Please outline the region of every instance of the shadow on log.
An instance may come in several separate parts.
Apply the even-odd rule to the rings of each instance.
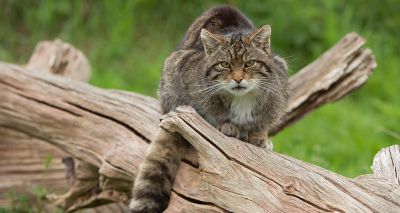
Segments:
[[[147,146],[157,131],[160,116],[157,99],[121,91],[99,89],[83,83],[51,75],[39,75],[27,71],[22,67],[6,64],[0,64],[0,99],[5,101],[0,102],[0,127],[8,128],[54,145],[58,147],[80,161],[84,165],[69,192],[63,195],[49,195],[48,198],[68,211],[94,206],[109,202],[127,202],[129,198],[131,183],[143,158]],[[399,210],[399,196],[398,185],[383,178],[372,175],[365,176],[352,180],[292,158],[272,152],[267,152],[223,136],[216,130],[210,127],[192,111],[184,110],[163,121],[163,127],[181,133],[200,151],[200,168],[188,157],[181,165],[174,183],[171,201],[166,212],[184,212],[188,210],[194,211],[215,212],[248,210],[273,212],[278,211],[360,211]],[[355,33],[350,33],[314,62],[300,71],[290,79],[291,98],[287,114],[274,129],[274,134],[324,103],[335,101],[362,85],[376,66],[375,60],[369,49],[362,48],[364,40]],[[216,161],[227,166],[226,171],[214,166]],[[231,188],[235,183],[239,183],[240,187]],[[199,134],[200,129],[208,134]],[[231,203],[241,202],[236,205]]]

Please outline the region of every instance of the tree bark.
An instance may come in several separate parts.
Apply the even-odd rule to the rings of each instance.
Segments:
[[[35,196],[32,191],[36,188],[41,187],[54,193],[63,193],[67,191],[68,187],[73,185],[76,178],[76,173],[80,172],[84,163],[72,158],[61,149],[40,139],[31,137],[29,135],[11,128],[0,126],[0,206],[10,206],[12,201],[11,192],[15,196],[26,195],[31,196]],[[89,81],[90,75],[90,65],[86,57],[81,51],[66,43],[58,39],[52,41],[44,41],[39,43],[36,47],[25,68],[36,75],[51,74],[85,82]],[[124,212],[124,205],[114,204],[83,210],[87,213],[96,212]],[[51,212],[55,211],[54,206],[47,203],[43,207],[45,212]]]
[[[182,107],[165,117],[161,124],[162,127],[171,132],[178,132],[200,152],[200,163],[199,174],[201,178],[197,179],[197,194],[201,194],[202,202],[212,203],[222,209],[232,212],[398,212],[400,208],[400,186],[398,182],[398,177],[392,178],[395,171],[391,168],[399,166],[399,147],[395,146],[383,151],[384,155],[378,154],[374,161],[380,161],[374,165],[380,164],[379,170],[375,169],[375,175],[368,178],[375,180],[369,182],[367,178],[360,178],[356,180],[352,180],[334,173],[289,157],[250,145],[233,138],[229,138],[217,131],[203,119],[190,107]],[[383,170],[391,170],[390,174],[378,172]]]
[[[22,194],[31,194],[33,187],[44,187],[48,190],[60,193],[66,191],[68,185],[65,175],[64,167],[62,159],[68,155],[59,148],[36,138],[30,136],[14,129],[0,126],[0,206],[8,206],[10,203],[9,193]],[[33,53],[25,67],[28,71],[38,75],[49,74],[57,75],[72,79],[88,82],[90,74],[90,65],[86,57],[82,52],[68,44],[56,39],[57,40],[40,42],[36,47]]]
[[[160,115],[157,99],[121,91],[99,89],[80,82],[54,76],[31,73],[20,67],[7,64],[0,64],[0,99],[5,101],[0,102],[0,127],[11,129],[57,146],[79,160],[80,170],[70,170],[73,185],[65,195],[49,195],[48,198],[69,211],[113,201],[120,202],[127,202],[129,198],[131,183],[144,156],[145,150],[157,131]],[[376,176],[368,176],[352,180],[286,156],[260,149],[224,136],[204,122],[195,112],[186,109],[166,118],[161,127],[181,133],[200,153],[200,166],[198,167],[192,155],[181,164],[174,182],[172,197],[167,212],[181,212],[190,211],[214,212],[251,210],[255,212],[298,211],[352,211],[399,210],[398,185]],[[293,123],[307,113],[323,104],[335,101],[362,85],[376,66],[371,50],[362,48],[365,41],[354,32],[346,36],[318,59],[290,78],[290,88],[291,98],[287,112],[280,123],[277,123],[272,134],[276,133],[286,126]],[[375,192],[370,191],[374,186]]]

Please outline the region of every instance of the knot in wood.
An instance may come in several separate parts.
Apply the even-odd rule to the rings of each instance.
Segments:
[[[294,194],[294,193],[296,190],[296,185],[298,185],[296,180],[292,180],[290,181],[286,184],[283,187],[283,192],[286,194]]]

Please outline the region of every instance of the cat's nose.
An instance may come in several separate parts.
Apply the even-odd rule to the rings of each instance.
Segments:
[[[240,83],[240,82],[244,79],[234,79],[239,85]]]

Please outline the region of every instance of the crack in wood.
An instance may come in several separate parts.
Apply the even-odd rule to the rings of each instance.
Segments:
[[[209,182],[206,183],[208,184],[223,191],[234,194],[242,198],[251,202],[260,207],[260,208],[265,210],[265,208],[255,201],[250,199],[244,195],[242,194],[237,193],[227,189],[222,188],[216,185]]]
[[[376,192],[375,191],[365,187],[364,185],[358,182],[354,182],[354,184],[358,186],[358,187],[366,192],[371,194],[375,194],[380,197],[387,201],[392,203],[394,205],[398,206],[400,209],[400,200],[397,202],[394,201],[396,200],[392,200],[388,197],[384,195],[380,194],[376,194]]]
[[[290,193],[286,195],[291,196],[300,200],[318,209],[323,211],[324,212],[335,212],[337,211],[341,213],[342,213],[346,212],[337,208],[332,207],[328,205],[327,206],[331,209],[324,208],[319,205],[316,204],[295,194],[292,194]]]
[[[14,85],[0,79],[0,83],[1,83],[10,87],[14,88],[14,89],[22,91],[23,89]]]
[[[183,199],[188,201],[194,203],[201,205],[204,205],[217,208],[223,211],[227,211],[225,209],[221,208],[218,206],[210,202],[203,201],[193,198],[183,195],[185,194],[180,193],[177,191],[173,189],[171,191],[175,193],[175,194],[179,196]]]
[[[392,155],[392,151],[391,153],[390,148],[388,152],[389,152],[389,153],[392,166],[393,169],[394,167],[393,171],[394,169],[394,174],[396,178],[396,183],[400,185],[400,183],[398,177],[399,177],[397,173],[397,167],[395,165],[394,160]]]
[[[339,189],[346,194],[351,198],[356,200],[357,202],[371,210],[373,210],[373,212],[379,212],[378,210],[374,208],[370,205],[366,203],[356,196],[352,195],[354,194],[352,193],[340,184],[338,183],[334,180],[329,177],[323,176],[324,180],[325,179]],[[374,196],[380,196],[378,195],[374,194],[376,195]],[[353,183],[350,181],[349,181],[349,182]]]
[[[272,179],[261,173],[253,168],[250,167],[244,163],[237,159],[233,157],[230,157],[228,154],[215,144],[211,137],[210,139],[209,136],[205,135],[194,126],[188,122],[183,118],[180,119],[184,122],[194,130],[200,135],[204,138],[218,150],[230,161],[237,163],[242,166],[255,173],[271,181],[280,186],[281,186],[282,189],[284,187],[278,182]],[[192,116],[195,114],[191,114]],[[244,143],[246,142],[241,141]],[[216,131],[218,131],[217,129]]]
[[[47,106],[53,108],[54,108],[67,113],[74,116],[78,117],[82,117],[83,116],[70,110],[68,110],[64,108],[57,106],[47,102],[43,101],[27,96],[17,93],[15,94],[18,94],[20,96],[33,101]]]
[[[103,203],[108,200],[127,202],[127,194],[119,191],[131,189],[128,185],[111,179],[106,179],[107,175],[130,179],[131,173],[135,174],[144,155],[146,145],[142,141],[149,142],[157,128],[159,113],[157,100],[125,92],[100,89],[71,80],[44,75],[17,66],[0,63],[0,86],[7,89],[0,91],[7,98],[15,98],[15,104],[24,105],[27,101],[14,95],[11,91],[16,90],[29,94],[30,90],[37,92],[49,90],[49,95],[62,98],[63,103],[56,101],[55,105],[65,107],[83,115],[87,112],[96,116],[84,116],[78,121],[90,121],[84,125],[76,127],[77,120],[73,120],[65,127],[72,127],[75,132],[70,133],[70,129],[59,126],[38,128],[35,124],[48,124],[39,116],[33,117],[16,115],[17,110],[7,103],[0,106],[2,125],[13,125],[12,130],[35,140],[51,143],[68,152],[77,159],[84,159],[87,164],[101,168],[94,171],[99,177],[82,181],[70,188],[68,193],[58,197],[58,201],[68,210],[78,209]],[[250,200],[261,201],[253,191],[267,198],[266,205],[279,207],[280,211],[294,212],[299,211],[335,211],[346,212],[367,208],[356,199],[341,199],[350,196],[357,196],[363,201],[384,212],[398,212],[400,196],[397,185],[377,177],[366,180],[350,180],[327,170],[270,151],[267,159],[262,159],[264,154],[254,155],[250,154],[258,151],[242,144],[224,144],[228,139],[214,129],[203,131],[209,127],[202,123],[190,123],[198,117],[185,117],[181,113],[180,117],[174,117],[182,127],[179,131],[194,140],[202,140],[192,142],[205,144],[196,144],[206,152],[219,155],[214,158],[222,165],[212,165],[210,158],[201,160],[212,172],[221,171],[221,176],[198,171],[183,162],[177,175],[174,187],[171,209],[183,212],[193,209],[202,210],[215,208],[218,213],[220,208],[213,206],[197,206],[199,202],[209,201],[217,196],[221,205],[229,206],[231,210],[244,209],[239,201],[249,202],[236,196],[223,198],[224,190],[220,194],[201,188],[201,175],[208,175],[209,180],[218,185],[218,179],[223,178],[230,182],[223,185],[224,189],[230,185],[232,190],[241,194],[247,195]],[[337,100],[364,83],[376,64],[371,51],[362,47],[364,40],[352,32],[311,64],[290,78],[291,88],[296,88],[297,93],[290,103],[292,107],[287,112],[288,118],[297,119],[322,104]],[[238,189],[246,176],[254,182],[251,191],[247,188]],[[112,126],[114,132],[104,132],[100,118],[106,118],[105,123]],[[381,168],[375,173],[387,178],[392,178],[393,171],[389,174]],[[94,122],[101,131],[87,134],[93,130],[90,122]],[[299,179],[293,189],[288,188],[294,176]],[[282,120],[277,126],[290,125],[294,120]],[[126,121],[125,116],[145,119],[134,122]],[[119,143],[132,135],[136,139],[130,143]],[[41,115],[47,118],[54,115],[44,110]],[[328,177],[338,182],[330,183],[321,177]],[[100,189],[100,178],[104,178],[104,189]],[[392,159],[383,158],[379,160],[393,160],[390,164],[397,163],[392,155]],[[59,137],[51,135],[54,131],[63,134]],[[108,135],[111,140],[104,144],[104,138]],[[230,178],[230,175],[244,175],[237,178]],[[104,164],[104,174],[98,174]],[[92,189],[91,193],[78,191]],[[46,62],[47,58],[39,58],[41,62]],[[393,174],[398,176],[398,167]],[[39,65],[31,69],[40,70]],[[107,189],[118,189],[118,191],[107,191]],[[129,157],[129,150],[135,153]],[[232,168],[218,168],[225,165]],[[326,189],[320,184],[328,184]],[[286,185],[286,193],[281,192]],[[344,184],[342,189],[336,185]],[[91,168],[82,168],[87,172]],[[45,102],[51,102],[49,97]],[[137,145],[137,150],[131,147]],[[384,166],[382,161],[378,166]],[[261,190],[268,190],[270,194]]]
[[[150,139],[149,139],[142,134],[138,131],[129,125],[125,123],[124,122],[112,117],[99,112],[93,110],[80,105],[76,103],[74,103],[70,101],[64,101],[67,103],[85,111],[98,116],[114,122],[124,127],[147,143],[150,143]]]

